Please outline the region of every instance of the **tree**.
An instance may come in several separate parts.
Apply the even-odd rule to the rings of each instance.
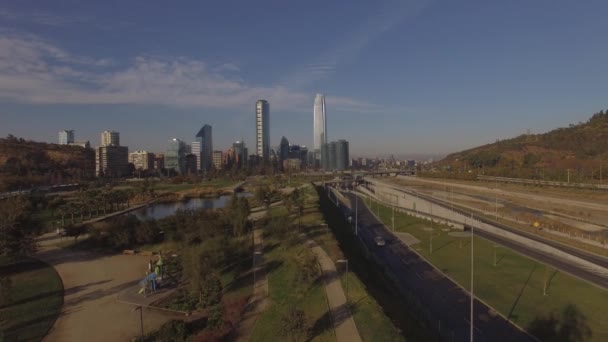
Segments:
[[[299,191],[300,190],[296,188],[291,194],[292,200],[294,204],[298,210],[298,230],[300,229],[301,223],[301,218],[303,214],[305,203],[305,198],[303,193]]]
[[[267,210],[269,208],[271,199],[271,190],[269,186],[268,185],[264,185],[258,187],[255,192],[255,199],[263,203]]]
[[[31,253],[35,251],[35,235],[39,227],[38,223],[33,219],[30,202],[24,197],[14,197],[3,200],[0,204],[0,255],[6,256],[9,255],[22,255]]]
[[[13,287],[12,280],[9,276],[4,276],[0,278],[0,308],[2,308],[10,303],[11,299],[11,291]]]
[[[281,319],[281,323],[280,328],[283,335],[288,337],[292,341],[296,342],[299,341],[301,336],[306,332],[307,328],[307,319],[305,313],[301,308],[293,306],[294,307],[289,308],[287,312]]]

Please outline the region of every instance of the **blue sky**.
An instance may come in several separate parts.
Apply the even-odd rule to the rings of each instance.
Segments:
[[[315,92],[326,93],[328,139],[349,139],[352,155],[427,153],[447,153],[524,133],[527,129],[537,133],[585,120],[594,112],[608,107],[608,30],[606,1],[517,0],[505,1],[278,1],[47,1],[5,0],[0,3],[0,136],[11,134],[36,140],[56,142],[58,129],[75,129],[77,137],[99,145],[99,132],[110,128],[121,132],[121,142],[132,149],[165,150],[166,142],[174,136],[191,142],[202,124],[213,125],[214,148],[224,150],[235,140],[242,138],[253,149],[255,99],[264,98],[271,103],[271,145],[277,145],[284,134],[292,143],[311,145],[313,132],[312,113]]]

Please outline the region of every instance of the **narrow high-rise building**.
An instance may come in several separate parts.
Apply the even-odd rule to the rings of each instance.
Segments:
[[[323,144],[327,143],[326,120],[326,114],[325,97],[321,94],[317,94],[315,98],[313,115],[314,131],[313,143],[313,147],[316,152],[320,152],[322,148]]]
[[[74,143],[75,136],[74,131],[75,130],[63,130],[58,132],[58,143],[61,145],[68,145]]]
[[[223,168],[223,152],[221,151],[213,151],[213,167],[217,170],[222,170]]]
[[[164,162],[166,170],[171,170],[179,174],[186,174],[186,144],[179,139],[174,138],[169,141],[168,146],[165,155]]]
[[[199,166],[199,170],[204,171],[209,171],[212,166],[213,151],[212,142],[212,126],[205,124],[199,131],[196,136],[196,140],[200,145],[200,150],[198,151],[197,158],[198,159],[197,163]],[[194,153],[194,151],[191,152]]]
[[[107,130],[101,133],[101,145],[102,147],[109,146],[120,146],[119,136],[119,132],[111,131],[107,131]]]
[[[265,100],[258,100],[256,103],[256,153],[258,157],[265,160],[269,158],[270,154],[270,146],[269,123],[269,103]]]

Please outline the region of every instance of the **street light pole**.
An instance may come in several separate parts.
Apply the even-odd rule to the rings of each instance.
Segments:
[[[470,278],[471,283],[470,300],[470,341],[473,342],[474,340],[473,331],[474,333],[474,320],[473,322],[474,316],[474,241],[473,236],[474,238],[474,232],[473,213],[471,213],[471,280]]]
[[[356,203],[355,208],[356,206],[355,221],[355,235],[358,236],[358,198],[360,198],[356,195],[355,194],[356,199]]]
[[[131,312],[138,310],[140,311],[140,320],[141,338],[141,342],[145,341],[144,340],[144,334],[143,317],[143,307],[140,305],[131,310],[133,311]]]

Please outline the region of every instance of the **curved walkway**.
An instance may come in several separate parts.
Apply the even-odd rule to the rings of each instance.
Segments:
[[[322,270],[326,294],[334,328],[337,342],[358,342],[362,341],[355,323],[350,311],[336,268],[333,262],[326,252],[313,240],[309,239],[306,243],[311,249],[316,256]]]
[[[39,237],[40,250],[36,256],[54,267],[62,279],[64,286],[64,305],[57,320],[43,341],[129,341],[140,334],[140,320],[139,312],[133,312],[134,307],[117,302],[116,298],[121,291],[134,285],[142,278],[147,266],[148,259],[140,256],[118,255],[104,255],[91,252],[56,247],[62,240],[53,233]],[[177,316],[155,310],[144,309],[143,313],[144,329],[146,333],[156,330],[161,324]]]

